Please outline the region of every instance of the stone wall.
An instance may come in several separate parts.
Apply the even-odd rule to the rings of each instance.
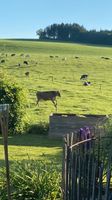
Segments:
[[[75,132],[79,131],[80,128],[85,126],[89,126],[89,127],[93,128],[97,126],[97,127],[102,125],[108,117],[105,115],[84,115],[68,114],[59,113],[55,113],[51,115],[50,114],[49,121],[49,136],[52,137],[56,136],[57,137],[61,137],[67,134],[68,133]]]

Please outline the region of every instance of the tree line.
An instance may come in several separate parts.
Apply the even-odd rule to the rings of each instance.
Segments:
[[[48,40],[65,41],[76,42],[83,43],[100,44],[108,45],[112,45],[112,30],[104,30],[96,31],[95,29],[93,30],[89,30],[89,31],[83,26],[76,23],[68,24],[67,22],[66,24],[62,23],[60,24],[53,24],[49,26],[45,27],[47,28],[37,30],[36,33],[38,36],[40,40]]]

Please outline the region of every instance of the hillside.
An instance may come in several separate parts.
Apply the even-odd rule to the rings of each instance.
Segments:
[[[53,112],[55,112],[55,108],[51,102],[40,102],[39,108],[36,104],[36,91],[59,90],[61,94],[61,98],[58,98],[58,112],[65,113],[74,113],[81,114],[85,113],[92,114],[111,114],[112,112],[112,48],[108,47],[92,46],[82,45],[80,44],[48,42],[12,40],[0,40],[0,61],[5,60],[6,61],[0,64],[0,69],[5,71],[23,84],[24,87],[28,88],[30,94],[29,97],[30,102],[27,109],[31,118],[31,123],[36,123],[42,121],[49,121],[49,115]],[[83,86],[83,81],[80,81],[80,76],[83,74],[89,74],[88,79],[92,84],[89,86]],[[25,75],[25,72],[29,72],[29,77]],[[28,65],[23,62],[28,61]],[[16,54],[12,57],[11,54]]]

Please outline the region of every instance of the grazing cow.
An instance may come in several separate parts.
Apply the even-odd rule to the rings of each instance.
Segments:
[[[87,74],[83,74],[82,76],[81,74],[80,80],[84,80],[88,78],[88,75]]]
[[[4,58],[2,61],[1,59],[1,63],[5,63],[5,62]]]
[[[106,60],[109,60],[111,58],[105,57]]]
[[[28,78],[29,76],[29,72],[25,72],[25,74]]]
[[[25,55],[23,53],[19,55],[23,57]]]
[[[55,57],[51,55],[50,58],[54,58]]]
[[[87,82],[87,81],[82,84],[85,86],[87,86],[91,85],[91,82]]]
[[[65,57],[61,59],[63,60],[61,61],[66,61],[68,59]]]
[[[14,53],[12,54],[11,55],[11,56],[15,56],[17,54]]]
[[[28,65],[28,61],[24,61],[23,63],[27,65]]]
[[[19,67],[22,65],[19,63],[16,65]]]
[[[30,55],[28,54],[24,57],[28,57],[29,59]]]
[[[76,56],[74,57],[77,59],[80,57]]]
[[[107,57],[100,57],[103,59],[109,60],[111,58]]]
[[[54,105],[57,111],[57,102],[56,98],[57,96],[61,97],[60,92],[58,91],[45,91],[43,92],[37,92],[36,95],[37,99],[37,103],[39,106],[39,101],[44,100],[44,101],[48,101],[48,100],[52,101],[52,102]]]

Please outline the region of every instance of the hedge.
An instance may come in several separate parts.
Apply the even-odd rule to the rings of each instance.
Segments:
[[[2,76],[2,78],[0,78],[0,104],[9,104],[9,132],[12,133],[18,133],[18,132],[22,133],[25,129],[28,122],[27,108],[28,102],[28,92],[27,90],[23,88],[23,86],[19,84],[16,80],[14,80],[10,77],[6,76]]]

